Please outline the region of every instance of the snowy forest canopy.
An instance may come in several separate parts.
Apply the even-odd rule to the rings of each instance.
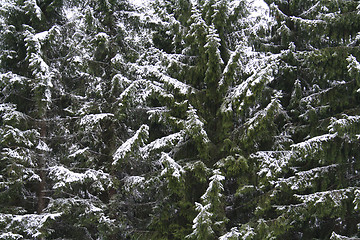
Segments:
[[[308,239],[352,239],[360,237],[360,2],[353,0],[161,0],[147,1],[125,0],[0,0],[0,239],[9,240],[32,239],[178,239],[219,240]]]

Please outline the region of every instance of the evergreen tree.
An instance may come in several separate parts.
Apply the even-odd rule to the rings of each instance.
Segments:
[[[353,192],[352,184],[344,184],[344,178],[334,176],[354,176],[350,166],[353,159],[357,159],[357,154],[353,152],[352,140],[340,140],[340,135],[332,130],[332,121],[336,121],[333,116],[342,116],[348,109],[355,115],[357,98],[353,95],[340,105],[336,99],[344,92],[354,83],[352,77],[348,75],[348,64],[354,59],[348,55],[357,52],[353,47],[342,45],[342,41],[353,41],[344,36],[338,43],[333,32],[342,32],[343,28],[336,30],[337,23],[342,22],[347,14],[328,19],[328,13],[334,10],[334,5],[322,3],[278,2],[268,2],[274,18],[268,38],[258,37],[255,50],[259,52],[266,50],[276,54],[270,56],[275,58],[263,65],[268,60],[267,56],[248,62],[258,69],[253,72],[229,94],[242,121],[237,130],[246,140],[241,144],[243,151],[248,151],[247,155],[257,166],[258,184],[250,191],[241,190],[238,201],[252,198],[243,209],[251,208],[256,217],[243,222],[238,231],[239,236],[246,236],[245,228],[254,239],[276,238],[285,239],[319,238],[325,239],[342,234],[352,237],[356,234],[355,227],[349,223],[330,206],[348,207],[347,215],[354,220],[357,214],[350,202],[356,202]],[[352,15],[356,8],[356,4],[343,2],[335,7],[337,9]],[[258,127],[262,136],[258,138],[252,134]],[[262,121],[267,118],[272,118],[268,123]],[[342,221],[341,228],[336,221]],[[339,79],[348,79],[340,83]],[[336,72],[333,65],[337,63]],[[329,28],[333,29],[331,34]],[[326,66],[324,62],[331,65]]]
[[[217,236],[219,236],[224,233],[226,221],[225,213],[224,198],[223,193],[224,189],[222,183],[225,179],[225,177],[221,175],[221,173],[218,169],[214,170],[214,175],[210,177],[210,182],[208,188],[204,194],[201,198],[204,204],[210,204],[209,210],[212,214],[211,220],[213,224],[212,228]]]
[[[208,26],[202,17],[201,10],[200,6],[195,4],[192,8],[192,14],[189,20],[189,29],[187,34],[185,37],[187,47],[184,49],[184,53],[190,56],[195,59],[191,61],[190,64],[191,75],[188,80],[191,85],[200,90],[204,88],[203,78],[206,70],[205,71],[207,61],[205,52],[206,36],[208,32]]]
[[[199,239],[203,240],[208,239],[215,239],[214,232],[212,228],[211,227],[212,223],[211,218],[212,214],[207,210],[210,208],[210,204],[204,206],[201,204],[196,202],[196,210],[200,212],[199,213],[196,217],[193,222],[193,231],[189,236],[188,234],[187,238],[192,239]]]

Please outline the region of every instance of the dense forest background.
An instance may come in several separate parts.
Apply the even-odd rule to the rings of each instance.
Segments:
[[[0,239],[195,239],[204,240],[221,239],[354,239],[360,235],[360,2],[353,0],[253,0],[157,0],[153,1],[115,0],[0,0]]]

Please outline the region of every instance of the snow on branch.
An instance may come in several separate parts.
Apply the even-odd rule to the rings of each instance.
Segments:
[[[0,116],[2,120],[3,121],[8,124],[13,125],[11,124],[16,124],[20,123],[21,120],[24,120],[28,117],[25,114],[16,110],[17,108],[15,104],[7,103],[4,103],[0,104]],[[1,80],[1,76],[0,78]]]
[[[245,75],[251,75],[239,84],[229,92],[221,108],[223,112],[230,110],[230,106],[234,105],[234,107],[237,106],[237,111],[242,111],[247,106],[245,106],[250,99],[256,97],[256,96],[266,84],[271,83],[274,79],[274,74],[280,61],[281,54],[274,54],[270,56],[264,56],[260,54],[252,52],[251,48],[244,48],[245,52],[242,53],[239,49],[241,56],[241,62],[240,67]]]
[[[134,151],[139,150],[140,147],[143,146],[149,135],[149,127],[146,125],[142,125],[136,132],[133,136],[123,143],[116,151],[113,156],[114,161],[113,161],[112,165],[117,165],[120,160],[123,159],[129,154]]]
[[[80,125],[92,125],[96,124],[103,119],[107,117],[114,117],[114,114],[108,113],[103,113],[99,114],[90,114],[83,117],[80,122]]]
[[[185,134],[184,131],[180,131],[180,132],[172,134],[169,135],[155,140],[141,148],[140,150],[145,158],[146,158],[153,152],[154,152],[165,149],[166,148],[171,148],[175,146],[180,142],[181,142],[184,137]]]
[[[93,130],[96,125],[102,120],[107,118],[111,118],[110,119],[114,117],[114,114],[110,113],[101,113],[99,114],[89,114],[82,117],[80,121],[80,126],[83,126],[86,130],[90,131]]]
[[[10,232],[5,233],[3,232],[0,236],[0,239],[9,239],[7,238],[1,238],[3,236],[10,237],[17,237],[13,239],[38,239],[44,237],[43,232],[44,229],[42,229],[48,220],[53,220],[61,216],[61,213],[52,213],[54,214],[47,213],[42,214],[32,214],[20,215],[4,214],[0,214],[0,223],[5,225],[4,229],[11,229],[16,230],[21,234]],[[12,239],[14,238],[9,238]]]
[[[141,201],[145,193],[146,188],[149,186],[148,183],[148,181],[146,181],[145,177],[141,176],[127,176],[122,180],[123,182],[123,188],[126,193],[131,194],[134,199]]]
[[[240,233],[236,227],[233,227],[231,230],[219,238],[219,240],[226,240],[237,239],[241,239],[242,234]],[[242,238],[242,239],[246,239],[247,238]]]
[[[206,204],[212,204],[210,205],[218,204],[218,201],[221,201],[222,195],[223,197],[222,191],[223,193],[224,189],[222,182],[226,179],[225,178],[221,173],[219,169],[215,169],[213,172],[214,175],[209,179],[211,180],[207,189],[201,198],[204,202]]]
[[[36,0],[26,0],[24,3],[24,9],[27,13],[31,14],[31,15],[35,13],[35,14],[38,19],[38,20],[42,20],[43,14],[41,9],[38,5]]]
[[[53,185],[53,189],[57,189],[66,187],[70,187],[74,184],[82,184],[89,183],[92,188],[99,191],[103,191],[113,185],[110,175],[100,170],[89,169],[83,173],[74,172],[62,166],[55,166],[49,168],[49,177],[56,183]]]
[[[228,232],[219,238],[219,240],[233,240],[237,239],[248,240],[254,239],[255,235],[255,229],[251,227],[247,224],[243,224],[239,230],[237,227],[234,227]]]
[[[350,74],[351,75],[356,76],[358,77],[360,73],[360,64],[357,60],[353,55],[349,55],[347,59],[346,59],[348,62],[348,67],[347,65],[348,71]]]
[[[89,150],[89,147],[88,147],[81,149],[77,149],[77,147],[75,145],[71,147],[70,150],[70,151],[74,152],[72,153],[67,157],[72,158],[74,158],[78,156],[80,156],[85,153],[85,152]]]
[[[146,101],[150,95],[154,93],[158,96],[163,96],[161,97],[173,99],[174,98],[172,94],[167,93],[164,89],[162,85],[162,83],[153,82],[145,80],[136,80],[129,86],[123,91],[119,97],[119,102],[124,103],[128,102],[131,106],[138,105],[142,105],[140,106],[146,105]]]
[[[52,199],[51,198],[46,210],[51,210],[55,211],[61,208],[64,213],[62,213],[68,215],[65,217],[75,217],[78,219],[82,219],[87,222],[91,221],[94,227],[100,228],[104,227],[109,228],[114,228],[114,224],[115,220],[109,218],[106,214],[107,208],[103,202],[96,198],[87,199],[83,199],[74,197],[70,198],[60,198]],[[72,214],[76,214],[75,216]]]
[[[163,152],[161,157],[160,160],[161,164],[165,167],[164,168],[161,173],[161,176],[168,175],[170,175],[178,179],[179,179],[181,175],[185,173],[185,171],[182,166],[175,162],[175,160],[169,156],[169,154]]]
[[[205,239],[210,236],[214,234],[214,232],[211,226],[212,224],[211,217],[213,214],[209,212],[210,206],[210,204],[204,205],[204,206],[201,204],[195,201],[196,209],[199,213],[198,214],[193,221],[193,232],[185,237],[188,239]]]
[[[333,133],[335,134],[326,134],[314,137],[307,140],[306,141],[291,145],[291,147],[292,151],[296,151],[303,155],[305,157],[309,156],[308,155],[318,151],[324,150],[324,144],[325,144],[332,141],[337,137],[337,133]]]
[[[336,233],[337,232],[332,232],[331,237],[330,235],[330,240],[354,240],[358,238],[347,237]]]
[[[298,199],[304,203],[309,204],[309,203],[314,204],[315,207],[323,205],[330,202],[330,205],[334,208],[339,207],[343,204],[344,200],[346,200],[351,197],[355,190],[359,190],[360,189],[354,187],[350,187],[345,189],[329,190],[331,191],[318,192],[306,195],[301,195],[295,194],[294,196]]]
[[[41,151],[48,152],[52,151],[51,150],[51,148],[49,148],[49,147],[44,141],[40,140],[39,141],[39,142],[36,148],[37,149]]]
[[[16,240],[23,239],[23,236],[19,234],[16,234],[11,232],[7,232],[5,233],[1,233],[0,235],[0,239],[7,239]]]
[[[336,164],[326,166],[322,167],[318,167],[305,171],[301,171],[294,174],[296,175],[288,178],[281,178],[277,181],[273,182],[275,183],[275,188],[280,188],[283,184],[286,186],[290,187],[291,190],[298,190],[302,191],[308,188],[310,188],[314,187],[317,182],[318,182],[320,178],[322,178],[326,177],[326,174],[330,173],[337,169],[337,167],[340,165]]]
[[[7,126],[3,129],[0,129],[0,136],[2,136],[2,139],[0,139],[0,143],[4,143],[8,141],[13,142],[22,146],[26,145],[25,146],[30,148],[35,145],[36,140],[35,140],[40,134],[35,130],[27,130],[23,131],[18,129],[11,126]]]
[[[200,145],[209,143],[210,141],[204,128],[204,120],[203,120],[198,116],[197,111],[197,110],[190,105],[189,104],[189,109],[187,112],[187,119],[185,123],[185,132],[190,136]]]
[[[360,71],[360,64],[353,55],[350,54],[346,59],[347,60],[349,64],[348,67],[348,71],[357,70],[355,71]]]
[[[283,108],[280,102],[279,98],[281,97],[281,93],[279,93],[279,94],[272,98],[271,102],[262,110],[259,111],[255,113],[254,117],[250,118],[246,123],[248,127],[248,131],[253,130],[257,128],[265,121],[269,120],[273,120],[276,116],[283,115],[287,117],[287,113],[286,112]]]
[[[250,155],[250,158],[255,159],[259,162],[259,166],[260,170],[258,173],[259,176],[268,178],[269,179],[275,178],[277,175],[284,171],[288,165],[291,157],[293,153],[290,151],[259,151],[255,153]]]
[[[360,211],[360,189],[355,189],[354,194],[354,198],[353,202],[354,206],[354,210],[358,212]]]
[[[360,116],[349,116],[345,114],[343,114],[341,119],[331,118],[331,124],[328,126],[329,132],[334,134],[337,133],[340,135],[347,135],[356,134],[360,133]]]
[[[196,92],[196,89],[187,84],[184,83],[174,78],[168,76],[164,74],[162,74],[160,80],[161,82],[165,83],[165,86],[170,86],[173,88],[178,90],[180,94],[185,95],[189,93],[193,93]]]
[[[49,87],[53,87],[51,80],[54,75],[54,73],[48,64],[44,61],[43,57],[42,46],[43,43],[47,38],[49,34],[59,33],[59,31],[55,25],[53,28],[48,31],[41,32],[36,34],[32,33],[33,29],[29,27],[31,29],[24,31],[25,37],[25,44],[27,52],[26,58],[29,62],[29,66],[33,74],[36,78],[44,80],[44,84]]]

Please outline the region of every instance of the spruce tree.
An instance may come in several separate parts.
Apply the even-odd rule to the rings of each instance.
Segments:
[[[247,229],[249,235],[256,239],[272,238],[290,239],[315,238],[325,239],[339,235],[356,236],[355,226],[347,222],[348,218],[342,216],[335,209],[347,209],[347,215],[356,218],[357,213],[350,202],[356,202],[354,195],[356,185],[344,184],[345,176],[353,176],[352,159],[356,159],[357,154],[349,149],[354,149],[350,139],[346,140],[332,130],[332,122],[337,120],[336,116],[344,116],[344,111],[349,111],[356,115],[357,96],[351,94],[345,97],[341,104],[337,99],[348,89],[354,89],[352,77],[348,75],[349,63],[354,59],[348,56],[358,51],[342,42],[353,42],[344,31],[335,27],[350,15],[355,18],[357,4],[348,2],[336,3],[301,3],[297,1],[285,2],[268,2],[274,21],[270,26],[267,38],[258,37],[255,41],[255,51],[260,52],[268,51],[273,53],[271,62],[261,66],[261,61],[267,61],[267,56],[250,62],[259,69],[244,80],[230,95],[242,120],[238,130],[245,140],[241,145],[243,150],[257,169],[257,182],[250,192],[242,190],[237,199],[250,199],[244,209],[251,208],[256,217],[245,222],[238,228],[239,236],[245,236],[242,230]],[[332,17],[327,13],[340,10],[339,15]],[[262,135],[258,140],[255,134],[257,127]],[[273,119],[268,122],[263,122],[268,117]],[[341,228],[336,221],[342,221]],[[357,31],[355,26],[351,31]]]

